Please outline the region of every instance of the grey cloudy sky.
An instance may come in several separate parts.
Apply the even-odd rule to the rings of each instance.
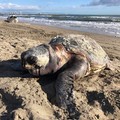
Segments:
[[[120,6],[120,0],[94,0],[90,3],[89,4],[89,5],[94,6],[100,5],[113,6]]]

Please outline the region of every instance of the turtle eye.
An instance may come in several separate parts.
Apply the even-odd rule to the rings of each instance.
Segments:
[[[35,64],[37,60],[37,57],[33,56],[31,56],[27,58],[27,63],[31,65]]]

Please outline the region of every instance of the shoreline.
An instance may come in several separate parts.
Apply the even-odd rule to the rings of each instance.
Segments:
[[[114,24],[111,22],[106,23],[102,22],[98,23],[94,21],[95,22],[86,21],[88,22],[84,21],[63,21],[51,20],[47,19],[49,20],[43,18],[43,21],[42,19],[26,18],[22,18],[18,17],[19,22],[22,23],[27,23],[33,25],[38,25],[42,26],[40,25],[44,26],[55,27],[63,29],[76,31],[83,32],[91,33],[95,34],[106,35],[111,36],[120,37],[119,29],[115,28],[120,26],[119,25],[119,24],[116,23]],[[6,19],[4,18],[0,18],[2,20]],[[111,29],[112,28],[114,29]]]
[[[67,27],[63,27],[57,26],[47,25],[36,23],[29,23],[32,25],[37,25],[51,27],[61,29],[65,29],[66,30],[73,31],[80,32],[84,34],[86,33],[90,34],[94,34],[103,35],[107,36],[116,37],[120,38],[120,35],[113,35],[108,33],[104,33],[104,34],[99,32],[95,32],[95,31],[90,32],[90,30],[88,31],[83,30],[74,28]]]
[[[109,34],[105,34],[97,32],[95,33],[96,32],[91,32],[79,30],[72,28],[63,27],[57,26],[47,25],[36,23],[29,23],[29,21],[28,24],[32,25],[36,25],[50,27],[60,29],[71,31],[74,31],[79,32],[85,34],[94,34],[108,36],[112,37],[116,37],[120,38],[120,36]],[[23,23],[27,23],[27,22],[20,22]]]
[[[20,22],[16,24],[22,24],[29,25],[37,27],[42,27],[44,30],[44,28],[47,29],[45,28],[56,30],[54,29],[58,30],[67,31],[68,33],[68,30],[71,34],[72,32],[75,33],[87,35],[95,35],[102,36],[111,37],[120,38],[119,36],[117,36],[106,34],[99,33],[89,32],[77,30],[66,28],[55,26],[46,25],[42,24],[33,23],[25,22]]]
[[[66,26],[68,27],[54,25],[48,25],[39,23],[35,23],[29,22],[20,21],[20,23],[27,23],[33,25],[45,26],[50,27],[61,29],[63,29],[73,31],[84,33],[93,34],[104,35],[106,36],[119,37],[120,39],[120,35],[113,35],[115,34],[105,33],[104,31],[104,33],[97,31],[97,32],[93,30],[92,31],[88,30],[82,30],[80,27],[79,29],[74,27],[70,27]]]

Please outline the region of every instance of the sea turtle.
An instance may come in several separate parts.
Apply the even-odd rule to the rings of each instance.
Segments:
[[[21,59],[23,68],[27,69],[30,73],[36,76],[44,75],[49,74],[53,74],[57,72],[58,71],[60,71],[57,77],[55,86],[56,90],[56,101],[59,106],[69,111],[69,117],[72,119],[76,119],[80,115],[78,111],[75,106],[73,91],[73,80],[81,78],[90,74],[94,74],[99,72],[106,67],[109,61],[109,58],[105,51],[102,48],[96,41],[89,37],[82,35],[70,34],[68,35],[59,35],[55,37],[47,44],[42,44],[38,46],[29,49],[21,54]]]

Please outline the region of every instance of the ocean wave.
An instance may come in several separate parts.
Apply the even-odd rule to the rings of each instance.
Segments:
[[[67,15],[61,14],[62,15],[58,14],[28,14],[24,15],[18,15],[19,17],[23,17],[28,18],[35,17],[35,19],[46,18],[44,19],[55,20],[62,20],[60,21],[64,20],[63,21],[65,20],[68,21],[66,20],[70,21],[68,20],[75,21],[86,21],[101,22],[101,21],[108,22],[120,22],[120,16],[115,15],[113,16],[102,16],[98,15],[100,16],[94,15],[69,15],[65,14]]]

